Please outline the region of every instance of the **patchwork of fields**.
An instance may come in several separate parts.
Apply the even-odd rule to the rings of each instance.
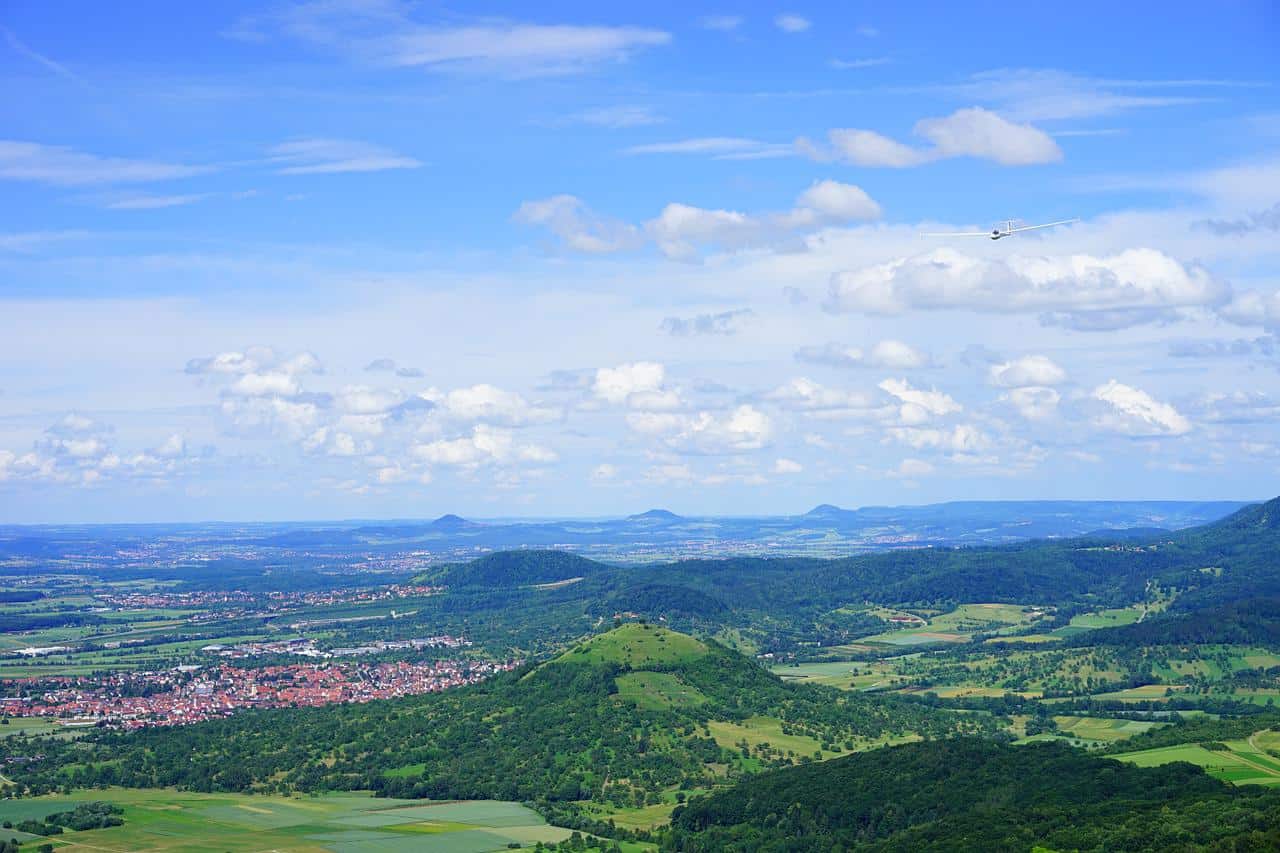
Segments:
[[[1280,787],[1280,732],[1265,731],[1256,733],[1247,739],[1231,740],[1216,744],[1184,744],[1115,755],[1117,759],[1144,767],[1156,766],[1178,761],[1188,762],[1203,767],[1211,776],[1236,784],[1256,784]]]
[[[570,831],[548,825],[538,814],[519,804],[495,801],[439,802],[389,799],[355,795],[300,797],[188,793],[169,790],[127,790],[86,791],[73,796],[0,801],[0,820],[15,822],[28,818],[40,818],[88,800],[108,800],[124,808],[124,826],[68,833],[49,839],[59,851],[109,853],[160,851],[167,853],[221,853],[228,850],[285,853],[400,853],[427,850],[442,853],[481,853],[562,840],[570,836]]]

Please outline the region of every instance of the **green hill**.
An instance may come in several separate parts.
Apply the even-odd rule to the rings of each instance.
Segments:
[[[628,623],[573,647],[550,663],[612,664],[628,669],[647,669],[693,663],[709,653],[709,647],[693,637],[663,628],[639,623]]]
[[[1055,743],[1016,747],[965,738],[892,747],[817,764],[764,774],[694,801],[676,812],[666,848],[687,853],[797,851],[1029,850],[1038,847],[1056,850],[1269,850],[1280,846],[1280,791],[1234,788],[1210,778],[1189,763],[1142,769],[1091,756]]]
[[[438,694],[363,704],[251,712],[196,725],[122,733],[91,733],[75,743],[51,739],[39,743],[40,759],[5,771],[30,789],[108,784],[142,787],[176,786],[200,791],[373,790],[387,796],[538,801],[575,811],[592,799],[599,810],[656,804],[681,789],[714,787],[746,774],[911,737],[993,731],[991,718],[942,712],[903,701],[870,698],[818,686],[786,684],[752,660],[719,645],[651,625],[627,624],[595,637],[548,662],[492,678],[483,683]]]
[[[519,550],[495,553],[466,563],[448,567],[432,579],[452,587],[495,587],[549,584],[591,576],[607,566],[571,553],[552,550]],[[428,574],[419,577],[426,579],[433,577]]]

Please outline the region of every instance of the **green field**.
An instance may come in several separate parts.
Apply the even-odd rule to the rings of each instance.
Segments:
[[[667,673],[642,671],[629,673],[616,678],[619,700],[632,702],[643,710],[659,710],[674,707],[691,707],[703,704],[708,701],[706,696],[698,690],[686,684],[675,675]]]
[[[992,603],[969,603],[959,605],[952,611],[928,617],[925,623],[895,629],[859,639],[858,643],[904,646],[944,643],[961,643],[969,641],[975,633],[1002,633],[1026,628],[1043,618],[1043,613],[1031,605]],[[869,612],[886,619],[896,616],[903,618],[914,614],[879,608]]]
[[[1236,784],[1257,784],[1280,787],[1280,760],[1266,752],[1280,744],[1280,739],[1275,732],[1260,732],[1247,739],[1225,741],[1226,750],[1209,749],[1200,744],[1186,744],[1119,754],[1114,758],[1145,767],[1156,766],[1177,761],[1185,761],[1202,767],[1212,776]]]
[[[49,839],[61,851],[116,853],[163,851],[167,853],[221,853],[228,850],[285,853],[396,853],[425,850],[443,853],[483,853],[507,849],[511,843],[531,847],[538,841],[553,842],[567,838],[570,831],[548,825],[540,816],[520,804],[494,801],[441,802],[385,799],[350,794],[313,797],[281,797],[177,792],[170,790],[90,790],[74,796],[0,801],[0,819],[13,821],[44,816],[87,800],[108,800],[124,808],[124,826],[65,834]]]

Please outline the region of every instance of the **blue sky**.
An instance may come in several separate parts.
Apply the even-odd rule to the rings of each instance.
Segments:
[[[686,513],[785,513],[826,501],[849,506],[972,498],[1254,498],[1277,492],[1280,342],[1280,108],[1275,4],[879,4],[708,5],[434,4],[332,0],[280,4],[6,3],[0,19],[0,521],[38,521],[617,514],[661,504]],[[1081,222],[1003,241],[919,237],[919,231],[985,228],[1005,217]]]

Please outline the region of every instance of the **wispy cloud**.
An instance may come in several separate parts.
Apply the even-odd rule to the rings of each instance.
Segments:
[[[743,24],[744,20],[741,16],[731,15],[711,15],[702,17],[698,21],[699,25],[705,29],[724,32],[728,32],[736,30]]]
[[[640,51],[670,43],[670,33],[644,27],[559,24],[537,24],[505,20],[482,19],[470,24],[428,24],[417,20],[397,3],[336,1],[299,4],[273,14],[245,17],[223,35],[247,42],[262,42],[279,35],[348,55],[357,60],[376,65],[425,68],[430,70],[495,74],[514,77],[581,72],[602,64],[625,61]]]
[[[0,179],[23,180],[65,186],[73,186],[155,182],[204,174],[213,171],[211,167],[101,156],[77,151],[71,148],[10,140],[0,140]]]
[[[871,57],[849,60],[840,59],[836,58],[829,61],[830,67],[839,70],[857,70],[887,65],[893,61],[888,57]]]
[[[745,137],[698,137],[687,139],[637,145],[624,149],[624,153],[630,155],[659,155],[664,154],[687,155],[709,155],[714,159],[762,159],[791,156],[796,152],[790,143],[770,143]]]
[[[0,27],[0,35],[12,50],[58,75],[80,83],[86,82],[81,77],[59,62],[35,50],[23,42],[10,30]]]
[[[160,209],[190,205],[207,199],[215,195],[211,193],[196,193],[194,194],[166,195],[140,195],[121,198],[108,202],[103,206],[112,210],[145,210]]]
[[[584,124],[615,129],[659,124],[665,122],[666,118],[647,106],[621,105],[588,110],[571,117],[574,121]]]
[[[285,175],[324,174],[364,172],[420,168],[423,164],[418,160],[377,145],[359,141],[315,138],[291,141],[274,146],[270,151],[270,161],[278,165],[277,173]]]
[[[810,20],[802,16],[791,13],[778,15],[774,21],[776,27],[786,33],[797,33],[804,32],[810,29],[812,25]]]
[[[1216,100],[1206,91],[1257,85],[1251,82],[1216,79],[1177,79],[1157,80],[1097,78],[1054,69],[1011,68],[990,70],[974,74],[964,82],[933,87],[964,99],[999,105],[1002,111],[1020,120],[1031,121],[1070,120],[1114,115],[1132,110],[1189,105]]]

